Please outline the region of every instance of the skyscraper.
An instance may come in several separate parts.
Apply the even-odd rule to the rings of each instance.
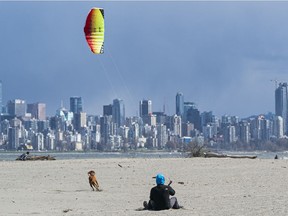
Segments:
[[[275,114],[276,116],[280,116],[283,118],[284,128],[284,132],[287,136],[288,132],[288,98],[287,83],[279,83],[279,86],[276,88],[275,93]]]
[[[31,116],[37,119],[41,120],[45,120],[46,118],[46,104],[42,103],[34,103],[32,104],[27,104],[27,113],[31,113]]]
[[[112,112],[113,122],[116,123],[118,127],[126,125],[125,124],[125,108],[124,101],[121,99],[114,99],[113,101]]]
[[[73,125],[75,130],[80,131],[81,129],[82,128],[86,126],[86,123],[87,117],[86,113],[82,112],[80,113],[75,113],[74,116]]]
[[[26,112],[26,102],[23,100],[17,99],[13,99],[15,100],[10,100],[7,104],[8,111],[9,115],[13,116],[22,117],[20,116],[25,116]]]
[[[139,111],[140,117],[147,116],[151,114],[152,114],[152,101],[150,100],[141,100],[139,103]]]
[[[112,115],[112,104],[108,104],[110,105],[104,105],[103,108],[103,116],[107,116]]]
[[[187,122],[188,120],[187,121],[188,110],[193,109],[197,109],[196,106],[196,104],[192,102],[184,102],[183,107],[183,111],[182,122]]]
[[[80,97],[70,97],[70,112],[77,113],[79,113],[83,111],[82,104],[82,98]]]
[[[189,122],[194,124],[195,129],[202,131],[201,125],[201,121],[200,112],[196,107],[196,105],[192,102],[185,102],[184,105],[184,118],[185,122]]]
[[[179,92],[176,95],[176,115],[183,117],[184,111],[184,97],[183,93]]]

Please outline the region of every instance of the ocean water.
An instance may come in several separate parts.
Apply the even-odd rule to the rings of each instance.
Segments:
[[[188,156],[184,153],[178,152],[156,152],[158,151],[152,152],[149,151],[145,152],[129,152],[125,153],[121,152],[46,152],[30,151],[30,155],[41,156],[45,156],[49,155],[55,157],[56,160],[63,160],[80,159],[113,158],[183,158]],[[17,160],[15,159],[26,151],[14,152],[10,152],[0,151],[0,161],[10,161]]]
[[[157,151],[137,152],[139,151],[125,153],[121,152],[42,152],[32,151],[29,155],[45,156],[49,155],[54,157],[58,160],[84,159],[109,158],[186,158],[188,154],[180,152],[169,152]],[[249,156],[256,155],[260,159],[274,159],[275,155],[277,155],[279,159],[288,159],[288,151],[280,152],[268,152],[264,151],[246,152],[235,152],[223,151],[217,153],[221,154],[232,155],[245,155]],[[15,160],[19,156],[24,152],[12,152],[0,151],[0,161],[11,161]]]

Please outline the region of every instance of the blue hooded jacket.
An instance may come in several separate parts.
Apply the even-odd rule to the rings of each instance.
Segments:
[[[165,181],[165,178],[163,174],[157,174],[156,179],[157,186],[158,185],[164,185]]]

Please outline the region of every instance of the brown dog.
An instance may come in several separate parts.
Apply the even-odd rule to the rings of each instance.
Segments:
[[[88,172],[89,179],[89,183],[91,187],[93,190],[94,192],[94,187],[97,191],[101,191],[99,189],[99,185],[97,180],[96,178],[95,171],[92,170]]]

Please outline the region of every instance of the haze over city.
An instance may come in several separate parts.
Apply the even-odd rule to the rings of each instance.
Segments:
[[[70,2],[44,1],[14,2],[2,1],[0,5],[0,23],[1,33],[0,48],[1,69],[0,78],[3,84],[3,105],[8,100],[17,98],[26,100],[28,103],[39,102],[47,103],[47,115],[54,115],[63,100],[65,107],[69,108],[69,96],[82,96],[84,110],[90,114],[101,114],[103,105],[110,104],[116,97],[125,101],[126,116],[136,115],[140,99],[150,99],[153,103],[153,111],[163,111],[163,105],[167,114],[175,114],[175,97],[177,92],[183,92],[186,101],[195,102],[200,111],[212,111],[216,115],[236,115],[243,117],[255,114],[274,112],[274,98],[275,80],[282,82],[287,81],[288,53],[288,33],[287,14],[288,2],[192,2],[131,1],[125,2]],[[104,54],[96,55],[91,52],[86,43],[83,30],[87,14],[92,7],[102,7],[105,11],[105,31]]]

